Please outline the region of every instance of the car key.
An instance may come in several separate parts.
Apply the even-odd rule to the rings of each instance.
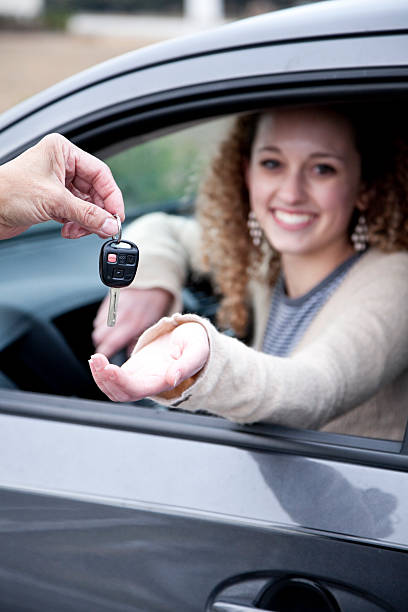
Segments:
[[[101,249],[99,261],[99,269],[100,277],[103,283],[110,288],[110,294],[107,324],[110,328],[115,325],[120,288],[129,286],[134,279],[138,265],[139,257],[139,251],[136,245],[132,242],[120,239],[122,234],[120,219],[116,214],[119,230],[117,235],[103,244]]]

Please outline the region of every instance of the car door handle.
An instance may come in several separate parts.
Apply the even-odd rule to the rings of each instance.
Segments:
[[[211,612],[267,612],[266,610],[249,606],[239,604],[235,604],[223,601],[220,601],[213,603],[211,608]]]

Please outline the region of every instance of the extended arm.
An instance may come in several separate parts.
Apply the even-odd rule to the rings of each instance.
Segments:
[[[184,369],[182,379],[188,380],[194,374],[185,387],[179,386],[172,390],[159,385],[152,395],[163,394],[154,398],[159,401],[193,411],[200,409],[240,422],[266,421],[298,427],[316,428],[365,401],[408,368],[408,287],[406,281],[407,255],[397,255],[377,264],[370,280],[357,275],[343,296],[349,299],[343,304],[339,291],[337,315],[316,340],[289,358],[278,358],[261,353],[246,346],[241,342],[219,333],[208,321],[188,315],[175,315],[170,319],[164,319],[142,336],[135,350],[135,359],[141,359],[147,347],[153,350],[157,339],[188,323],[200,326],[206,330],[209,345],[208,356],[199,371],[196,362],[191,370]],[[99,380],[104,376],[103,367],[99,373]],[[187,330],[183,341],[189,343]],[[200,346],[206,346],[200,339]]]

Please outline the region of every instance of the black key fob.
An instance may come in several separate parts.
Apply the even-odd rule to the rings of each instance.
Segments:
[[[118,288],[123,288],[129,286],[133,280],[137,270],[139,259],[139,251],[136,245],[130,241],[111,239],[104,243],[101,249],[99,261],[99,271],[102,282],[109,287]]]

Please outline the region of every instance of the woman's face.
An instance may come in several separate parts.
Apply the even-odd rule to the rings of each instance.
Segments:
[[[352,213],[357,204],[361,189],[360,172],[360,157],[354,145],[352,127],[346,119],[332,112],[320,109],[278,109],[262,115],[259,121],[251,151],[251,158],[246,169],[246,177],[251,206],[271,246],[282,254],[304,255],[320,253],[335,248],[346,252],[351,249],[347,231]]]

